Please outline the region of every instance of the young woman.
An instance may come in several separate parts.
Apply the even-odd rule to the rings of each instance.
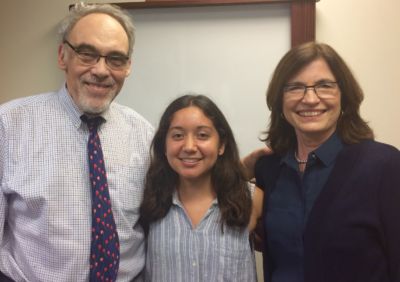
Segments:
[[[262,190],[248,187],[240,161],[237,147],[232,131],[223,114],[211,100],[204,96],[187,95],[176,99],[167,108],[162,116],[159,126],[152,143],[152,158],[146,181],[144,197],[141,209],[141,223],[147,235],[147,249],[145,277],[147,281],[256,281],[255,261],[249,240],[249,231],[255,227],[256,221],[261,212]]]

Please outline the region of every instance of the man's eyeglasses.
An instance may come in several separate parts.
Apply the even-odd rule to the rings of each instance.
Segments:
[[[64,43],[68,45],[76,54],[80,62],[84,65],[90,66],[95,65],[98,61],[99,63],[100,58],[104,58],[107,65],[109,67],[114,70],[123,70],[127,67],[129,59],[129,57],[124,55],[115,54],[101,55],[98,53],[94,51],[86,50],[82,50],[78,47],[74,47],[71,43],[64,39]]]
[[[337,88],[338,90],[338,87],[337,82],[329,81],[325,82],[321,82],[314,85],[309,86],[298,84],[289,84],[284,86],[284,94],[288,97],[290,97],[294,99],[303,99],[308,89],[313,89],[317,96],[321,99],[329,99],[335,97],[338,93]]]

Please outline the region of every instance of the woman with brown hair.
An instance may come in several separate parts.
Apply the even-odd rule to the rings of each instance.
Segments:
[[[373,131],[361,117],[359,111],[364,94],[352,73],[341,57],[329,45],[311,42],[294,48],[287,52],[278,64],[272,77],[267,93],[267,104],[271,112],[271,120],[263,141],[274,151],[274,155],[261,157],[256,164],[255,171],[257,186],[264,190],[264,202],[263,219],[265,235],[264,248],[264,271],[265,281],[284,282],[304,281],[309,282],[337,281],[388,282],[400,281],[400,222],[398,218],[400,211],[400,152],[394,147],[374,141]]]

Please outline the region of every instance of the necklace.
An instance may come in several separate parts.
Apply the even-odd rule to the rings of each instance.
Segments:
[[[298,159],[297,152],[296,150],[294,154],[296,160],[298,164],[306,164],[308,160],[309,159],[301,160],[299,157]]]

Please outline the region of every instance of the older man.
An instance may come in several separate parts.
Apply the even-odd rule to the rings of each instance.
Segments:
[[[3,274],[0,278],[19,281],[129,281],[140,278],[140,273],[144,265],[144,242],[142,230],[138,225],[138,209],[142,196],[144,178],[148,164],[148,152],[153,132],[152,126],[136,112],[113,101],[120,91],[131,67],[131,57],[134,41],[134,28],[128,15],[116,7],[108,5],[87,5],[79,4],[72,9],[61,25],[61,40],[58,52],[58,65],[65,73],[66,81],[59,91],[15,100],[0,106],[0,270]]]

